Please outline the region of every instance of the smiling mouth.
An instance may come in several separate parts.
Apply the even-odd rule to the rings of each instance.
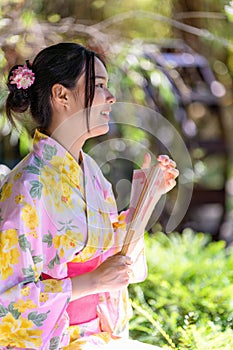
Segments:
[[[104,111],[100,113],[105,119],[110,120],[110,111]]]

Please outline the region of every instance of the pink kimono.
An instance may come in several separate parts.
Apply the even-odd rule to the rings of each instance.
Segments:
[[[124,214],[120,215],[119,221],[114,197],[110,185],[93,159],[83,153],[83,170],[72,156],[59,143],[36,130],[32,152],[11,171],[2,181],[0,192],[0,349],[82,349],[100,348],[114,339],[127,338],[128,321],[130,316],[127,289],[109,293],[101,293],[81,298],[70,303],[71,291],[71,277],[94,269],[108,257],[120,251],[125,233]],[[135,271],[132,282],[137,282],[146,278],[146,266],[142,246],[135,260]]]

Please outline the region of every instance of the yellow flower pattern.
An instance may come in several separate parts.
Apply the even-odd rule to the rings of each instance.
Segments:
[[[30,287],[25,287],[21,289],[21,294],[24,296],[29,296],[30,294]]]
[[[36,209],[30,205],[28,204],[27,204],[23,207],[22,212],[22,218],[25,223],[25,224],[31,231],[35,230],[39,223],[39,221]]]
[[[50,206],[54,206],[58,212],[63,212],[67,209],[66,204],[67,204],[71,205],[70,192],[67,186],[63,183],[62,178],[62,177],[57,175],[57,171],[55,169],[48,166],[44,166],[41,170],[41,182],[43,186],[43,193],[46,198],[47,196],[48,205]]]
[[[19,195],[16,196],[15,199],[16,204],[22,203],[24,200],[24,196],[19,194]]]
[[[10,229],[4,232],[0,232],[0,272],[3,280],[5,280],[13,274],[13,266],[19,262],[19,259],[20,253],[18,249],[18,238],[16,230]]]
[[[2,188],[1,191],[0,197],[0,201],[3,202],[8,198],[11,196],[13,184],[7,183],[5,183]]]
[[[46,280],[42,281],[42,282],[44,286],[44,292],[56,293],[61,292],[62,292],[62,281],[57,280],[53,279],[50,279]]]
[[[53,239],[53,243],[56,249],[59,249],[64,248],[67,250],[71,248],[73,248],[82,242],[84,238],[82,233],[78,233],[70,230],[66,230],[65,234],[60,235],[56,234]]]
[[[41,346],[42,342],[41,336],[43,331],[38,329],[36,331],[33,326],[34,326],[32,321],[20,316],[17,320],[9,313],[2,318],[0,326],[0,346],[9,345],[7,346],[13,347],[28,348]]]
[[[118,217],[118,221],[113,223],[113,225],[114,229],[115,229],[119,228],[124,230],[125,228],[126,230],[126,212],[122,212]]]
[[[48,294],[46,293],[41,292],[40,295],[39,299],[41,303],[42,303],[46,302],[49,298]]]
[[[21,299],[14,303],[14,308],[15,308],[21,313],[22,313],[27,310],[30,309],[34,309],[36,308],[36,304],[31,300],[29,299],[25,301],[26,300]]]
[[[22,176],[22,174],[20,171],[18,174],[17,172],[14,176],[14,181],[15,181],[19,180]]]

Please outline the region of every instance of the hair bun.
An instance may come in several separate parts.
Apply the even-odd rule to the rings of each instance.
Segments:
[[[8,77],[7,85],[9,92],[8,99],[7,97],[6,104],[6,112],[7,116],[12,123],[14,125],[15,125],[12,114],[12,112],[19,113],[23,113],[27,110],[30,105],[30,88],[28,89],[22,88],[18,88],[18,86],[15,82],[13,83],[12,84],[12,80],[17,69],[21,69],[25,66],[19,65],[12,67]]]
[[[30,100],[28,91],[22,89],[18,89],[11,85],[9,91],[10,89],[10,92],[8,96],[6,105],[14,112],[21,113],[25,112],[28,108],[30,104]]]

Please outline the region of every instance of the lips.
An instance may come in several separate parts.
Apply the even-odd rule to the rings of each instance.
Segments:
[[[110,116],[109,115],[111,111],[103,111],[100,113],[105,119],[110,120]]]

